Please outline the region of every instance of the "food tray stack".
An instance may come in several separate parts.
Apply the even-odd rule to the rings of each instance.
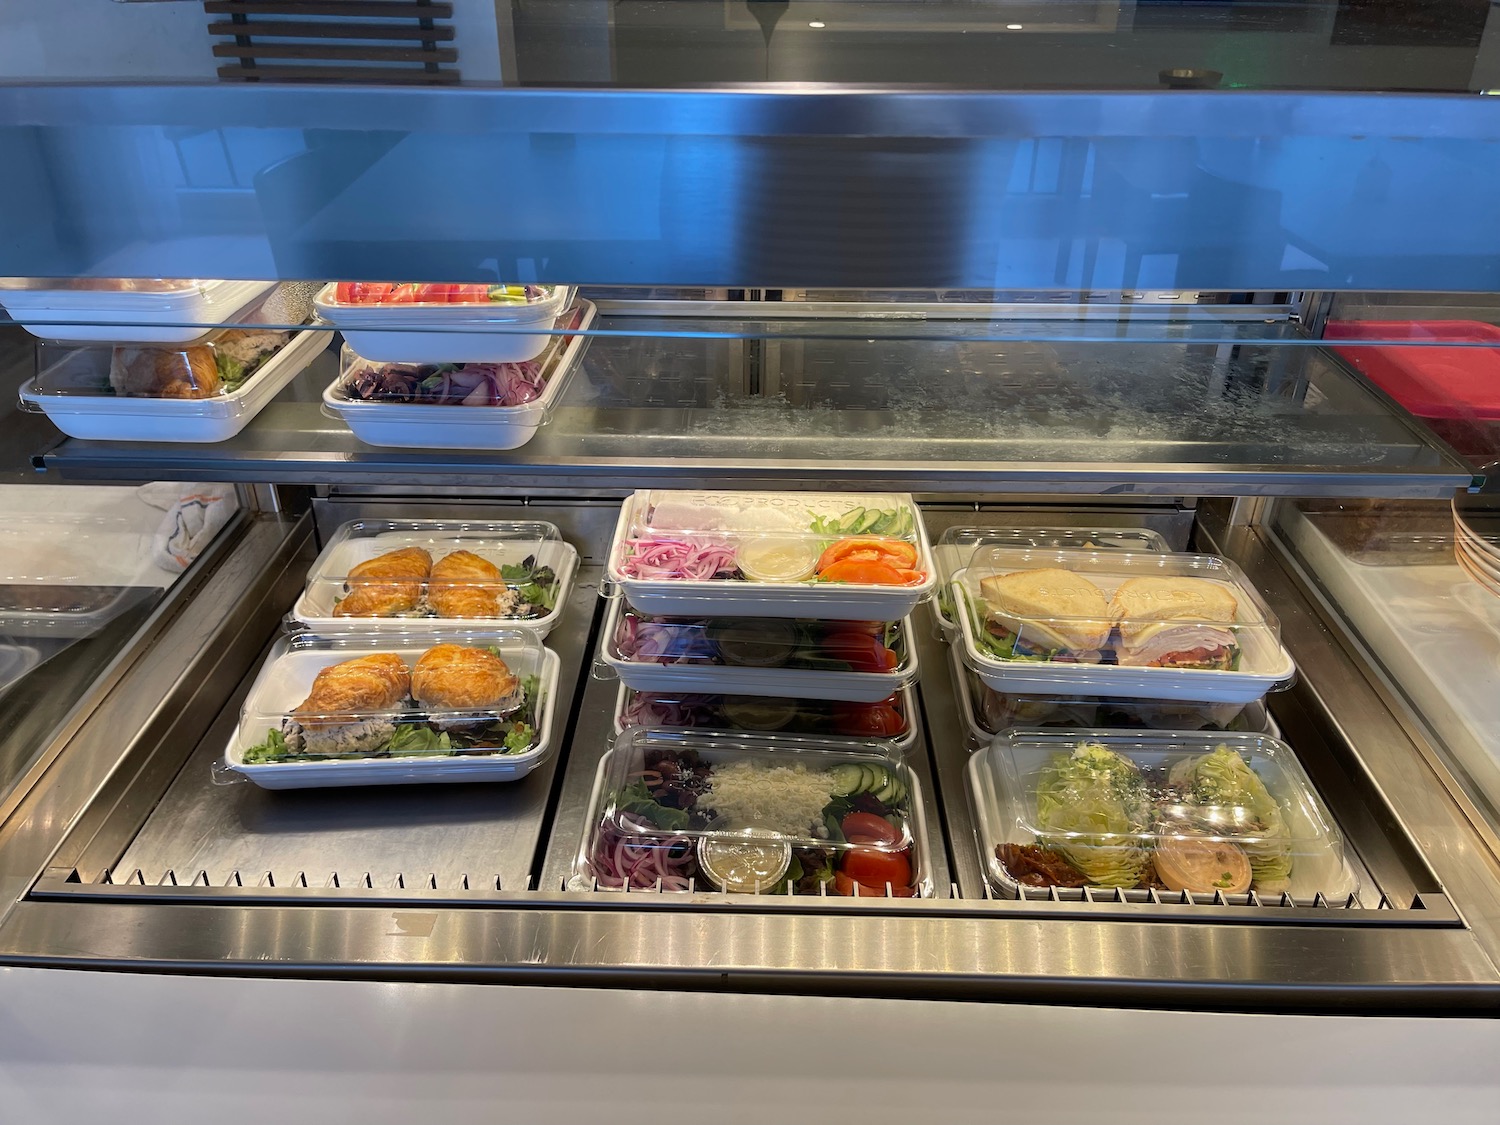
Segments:
[[[909,496],[895,494],[718,492],[683,490],[647,490],[635,493],[622,508],[609,558],[609,578],[620,594],[607,617],[601,645],[602,662],[629,688],[639,692],[759,697],[803,702],[807,713],[832,714],[814,701],[867,705],[862,717],[885,737],[907,733],[909,714],[896,724],[901,692],[916,680],[918,667],[909,614],[936,586],[936,575],[921,518]],[[783,703],[778,711],[789,721],[799,710]],[[761,703],[763,713],[778,712],[776,704]]]
[[[548,303],[549,313],[538,334],[522,337],[474,331],[471,345],[454,349],[446,331],[400,331],[389,325],[382,331],[365,334],[346,330],[339,375],[323,392],[324,412],[340,418],[366,444],[392,448],[510,450],[528,443],[553,416],[576,371],[590,337],[582,334],[593,324],[597,307],[583,300],[566,307]],[[516,340],[532,342],[518,350]],[[455,353],[480,358],[454,359]]]
[[[805,895],[853,898],[904,898],[933,894],[932,868],[917,777],[889,745],[795,737],[628,728],[601,760],[569,886],[577,890],[602,890]]]

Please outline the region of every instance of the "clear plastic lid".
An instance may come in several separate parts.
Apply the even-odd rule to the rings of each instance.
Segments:
[[[48,291],[138,293],[178,293],[200,287],[205,283],[197,279],[121,278],[62,278],[0,277],[0,291]]]
[[[537,744],[544,649],[535,634],[519,630],[450,631],[415,630],[383,637],[298,635],[278,641],[242,709],[235,764],[252,765],[283,762],[408,757],[515,755],[527,752]]]
[[[339,308],[359,308],[424,309],[457,305],[484,309],[503,310],[507,308],[526,307],[555,300],[564,287],[543,285],[468,283],[337,282],[327,287],[319,299],[323,305]]]
[[[298,612],[305,619],[376,618],[532,620],[553,615],[577,565],[577,555],[550,522],[437,519],[414,520],[356,520],[340,526],[313,567]]]
[[[907,640],[901,623],[827,621],[778,618],[737,618],[705,619],[652,617],[625,606],[610,642],[610,655],[627,662],[668,665],[685,664],[759,668],[792,668],[823,671],[894,674],[909,664]]]
[[[925,892],[915,781],[901,758],[879,744],[851,745],[811,739],[630,728],[620,735],[601,767],[596,820],[581,863],[602,888],[678,890],[908,897]]]
[[[969,608],[974,649],[982,661],[1120,665],[1128,667],[1251,672],[1281,665],[1278,621],[1237,566],[1216,556],[1080,550],[982,547],[954,577],[952,587]]]
[[[977,551],[986,547],[1085,550],[1119,550],[1139,552],[1166,553],[1171,548],[1159,533],[1143,528],[1062,527],[997,527],[963,526],[949,528],[941,533],[933,552],[939,579],[936,611],[941,625],[951,629],[956,626],[950,581],[958,570],[969,565]]]
[[[1084,887],[1187,892],[1195,896],[1240,896],[1345,897],[1357,890],[1357,881],[1344,861],[1343,840],[1287,744],[1263,735],[1185,732],[1074,731],[1011,730],[1001,734],[973,764],[983,844],[988,847],[992,878],[1003,887]]]
[[[31,393],[54,398],[99,397],[196,400],[220,398],[238,391],[290,342],[293,333],[265,328],[221,330],[205,343],[182,347],[133,345],[78,347],[44,343],[37,345],[40,372],[32,384]]]
[[[871,588],[930,586],[935,579],[916,507],[908,494],[725,492],[657,489],[637,491],[628,503],[628,514],[612,560],[612,575],[620,580],[675,581],[738,580],[776,585],[806,583]]]
[[[912,731],[910,689],[903,689],[876,703],[754,696],[636,691],[622,687],[622,702],[617,719],[621,726],[664,728],[708,728],[756,732],[858,738],[902,742]]]
[[[1266,733],[1270,717],[1264,703],[1219,703],[1129,699],[1102,699],[1063,695],[1023,695],[998,692],[983,683],[974,671],[960,664],[958,674],[963,675],[974,727],[990,736],[1011,728],[1099,728]]]

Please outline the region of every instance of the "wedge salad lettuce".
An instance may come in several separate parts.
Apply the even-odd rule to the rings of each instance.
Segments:
[[[1223,745],[1209,753],[1181,760],[1170,771],[1169,782],[1183,790],[1199,807],[1241,810],[1253,818],[1251,823],[1236,825],[1236,841],[1249,858],[1255,888],[1260,892],[1278,893],[1289,888],[1293,864],[1291,834],[1280,806],[1259,776],[1239,754]]]
[[[1151,852],[1142,836],[1151,830],[1152,804],[1141,772],[1130,760],[1098,743],[1082,742],[1068,755],[1055,755],[1036,785],[1037,823],[1045,834],[1039,841],[1056,849],[1096,886],[1130,888],[1143,882]]]

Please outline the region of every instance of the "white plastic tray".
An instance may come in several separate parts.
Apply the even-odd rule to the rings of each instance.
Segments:
[[[61,431],[76,438],[122,441],[208,443],[226,440],[236,435],[294,378],[328,346],[330,333],[310,330],[298,332],[236,391],[204,399],[171,399],[144,397],[42,394],[36,389],[39,376],[22,385],[20,396],[24,409],[44,412]]]
[[[799,668],[766,668],[694,664],[663,664],[632,661],[621,658],[615,643],[622,609],[620,600],[614,600],[606,617],[600,647],[602,659],[625,686],[645,691],[751,695],[877,703],[917,680],[919,668],[909,617],[901,622],[906,641],[906,655],[902,664],[891,673],[840,672]]]
[[[321,634],[405,632],[415,627],[482,629],[524,629],[546,638],[561,617],[569,598],[579,562],[577,549],[559,538],[539,538],[509,541],[485,535],[506,526],[508,521],[434,519],[390,521],[395,525],[374,535],[351,536],[346,532],[362,520],[340,526],[310,569],[304,589],[285,622],[287,629]],[[551,567],[558,579],[556,606],[547,615],[531,618],[336,617],[332,613],[333,584],[358,564],[386,552],[411,545],[426,548],[435,560],[454,550],[468,550],[498,565],[520,563],[528,554],[535,555],[537,567]]]
[[[518,675],[538,675],[542,694],[537,707],[537,745],[523,754],[484,756],[466,754],[447,757],[350,759],[334,761],[300,761],[245,764],[242,751],[260,740],[264,731],[244,729],[250,716],[277,711],[289,712],[306,697],[316,673],[325,666],[368,652],[392,652],[412,663],[437,639],[458,639],[462,635],[452,632],[435,633],[414,644],[412,637],[389,645],[367,645],[342,651],[288,651],[290,641],[284,638],[273,648],[249,692],[224,757],[224,767],[266,789],[293,789],[405,784],[492,782],[517,780],[538,767],[552,752],[552,728],[561,661],[550,649],[540,648],[541,666],[533,670],[512,641],[508,644],[501,632],[463,634],[476,643],[493,643]]]
[[[915,745],[917,731],[915,699],[910,686],[900,689],[903,713],[908,717],[908,730],[896,739],[879,739],[872,736],[859,736],[828,734],[806,735],[790,732],[793,737],[816,737],[831,741],[845,738],[862,742],[884,742],[903,753]],[[614,730],[617,735],[627,728],[622,718],[632,689],[622,682],[617,695],[614,716]],[[758,734],[769,736],[786,733],[782,731],[756,731],[725,727],[716,729],[731,730],[737,734]],[[663,727],[659,729],[688,730],[710,730],[716,728],[704,727]]]
[[[544,351],[552,337],[545,333],[515,332],[516,325],[548,329],[567,306],[571,290],[566,286],[554,286],[549,296],[529,305],[500,305],[456,304],[352,305],[335,302],[336,285],[330,282],[316,297],[313,304],[322,318],[337,325],[352,349],[366,359],[383,363],[420,363],[517,362],[533,359]]]
[[[277,283],[268,281],[199,280],[184,289],[161,292],[139,291],[130,292],[80,289],[17,289],[0,291],[0,302],[15,320],[34,335],[47,340],[155,344],[187,344],[199,342],[218,326],[231,322]]]
[[[1121,582],[1144,573],[1200,568],[1215,581],[1232,586],[1246,618],[1232,626],[1241,649],[1240,670],[1207,670],[1001,659],[979,650],[974,633],[974,613],[970,612],[970,567],[956,572],[949,586],[959,624],[964,661],[991,687],[1006,694],[1143,699],[1197,702],[1248,703],[1262,698],[1268,691],[1286,688],[1295,680],[1295,663],[1279,639],[1279,628],[1257,592],[1231,564],[1212,556],[1041,551],[1030,553],[1025,565],[1079,567],[1108,597]]]
[[[360,440],[370,445],[399,448],[508,450],[527,444],[550,415],[574,373],[588,337],[574,334],[550,362],[551,374],[540,398],[516,407],[479,407],[353,401],[344,391],[342,373],[323,393],[324,412],[342,419]],[[580,301],[583,315],[576,331],[587,329],[597,312],[591,302]],[[480,362],[441,359],[430,354],[417,359],[387,358],[378,362]],[[503,361],[529,359],[540,353],[552,337],[541,337],[544,346],[527,357],[509,357]],[[375,359],[356,346],[363,358]],[[355,346],[354,338],[347,333],[351,347]]]
[[[986,748],[996,735],[981,725],[977,717],[977,703],[971,687],[969,670],[964,664],[956,647],[950,649],[951,670],[955,687],[969,736],[969,750]],[[1243,705],[1249,714],[1250,733],[1262,733],[1280,739],[1280,729],[1262,701]],[[1155,728],[1125,728],[1130,729],[1159,729]]]
[[[618,567],[622,544],[629,537],[632,518],[643,499],[638,492],[623,504],[610,549],[608,577],[632,606],[641,612],[662,616],[724,616],[816,618],[832,620],[894,621],[906,617],[937,587],[937,577],[931,547],[917,506],[908,494],[899,497],[912,507],[918,562],[927,578],[916,586],[875,586],[835,583],[780,583],[724,580],[645,580],[623,576]],[[858,503],[858,494],[850,496],[851,503]]]

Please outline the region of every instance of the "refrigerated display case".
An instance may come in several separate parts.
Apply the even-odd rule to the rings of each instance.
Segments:
[[[1042,1004],[1143,1018],[1144,1011],[1377,1016],[1492,1016],[1500,1002],[1500,777],[1489,727],[1488,457],[1411,412],[1360,356],[1485,349],[1488,333],[1412,335],[1410,320],[1484,321],[1485,292],[1500,290],[1489,170],[1500,122],[1482,97],[1266,92],[998,93],[761,86],[751,90],[321,89],[315,101],[269,83],[172,100],[161,87],[125,87],[86,105],[78,88],[0,89],[0,126],[29,145],[0,198],[58,216],[2,259],[14,277],[202,276],[317,282],[322,318],[265,322],[307,340],[305,362],[232,433],[202,443],[123,431],[62,436],[22,417],[37,467],[75,492],[142,480],[232,483],[247,509],[132,642],[139,654],[67,724],[30,737],[36,753],[0,823],[0,962],[10,966],[253,978],[509,985],[508,996],[653,990],[674,1013],[722,992],[800,1012],[825,1002],[952,1015],[955,1001],[1007,1012]],[[1154,574],[1233,587],[1227,618],[1189,617],[1218,640],[1186,665],[1130,668],[1121,614],[1022,612],[1012,643],[1098,618],[1091,643],[996,650],[985,579],[1044,566],[1092,575],[1106,607],[1126,580]],[[376,704],[309,707],[315,676],[356,653],[391,652],[412,665],[441,642],[489,652],[546,684],[532,739],[501,753],[513,708],[430,706],[410,683]],[[1043,763],[1091,744],[1131,746],[1137,771],[1091,792],[1114,822],[1077,827],[1078,786],[1044,811]],[[214,206],[162,168],[190,130],[207,129],[232,159]],[[439,290],[512,285],[556,303],[541,316],[431,315]],[[702,797],[718,771],[800,809],[771,835]],[[35,375],[29,336],[79,333],[79,322],[30,306],[6,330],[13,382]],[[1261,781],[1227,797],[1170,768],[1223,746]],[[424,296],[350,321],[338,281],[400,277]],[[876,569],[824,582],[825,552],[859,538],[877,540]],[[90,320],[106,347],[163,322],[113,311]],[[732,512],[791,508],[797,524],[702,520],[703,497]],[[679,490],[695,492],[698,515],[643,518]],[[1206,833],[1227,873],[1183,874]],[[414,572],[359,568],[402,550],[427,556]],[[447,615],[432,594],[446,586],[489,608]],[[186,313],[168,328],[202,336],[234,321]],[[465,577],[439,577],[438,565],[460,551],[478,558]],[[494,184],[547,184],[518,203]],[[309,665],[265,698],[291,656]]]

